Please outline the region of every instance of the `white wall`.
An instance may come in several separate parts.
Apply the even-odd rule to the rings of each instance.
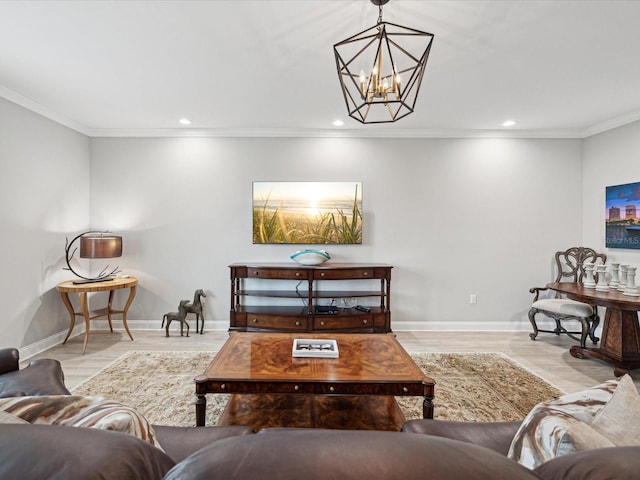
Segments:
[[[66,330],[69,324],[69,317],[55,288],[56,284],[70,276],[63,271],[65,236],[87,227],[89,220],[89,139],[85,136],[42,117],[4,99],[0,100],[0,249],[3,253],[3,273],[0,277],[0,303],[2,310],[0,317],[0,346],[20,347],[33,344]]]
[[[584,186],[583,236],[585,245],[607,253],[607,262],[616,261],[632,265],[640,268],[640,250],[612,248],[605,248],[605,187],[610,186],[631,183],[640,182],[640,122],[636,122],[584,139],[583,154]],[[638,276],[635,281],[640,284]]]
[[[63,338],[69,321],[54,285],[70,276],[64,270],[64,239],[88,228],[108,228],[125,234],[125,253],[119,264],[128,272],[140,277],[139,293],[130,313],[131,323],[160,322],[161,315],[199,288],[208,290],[207,316],[223,329],[228,321],[229,295],[228,264],[235,261],[285,261],[299,246],[251,245],[251,183],[257,180],[362,180],[364,187],[364,245],[328,247],[336,261],[383,262],[393,264],[392,326],[396,329],[456,329],[529,328],[525,315],[530,299],[527,288],[551,280],[552,252],[565,246],[581,244],[604,250],[604,196],[605,186],[640,181],[640,121],[582,140],[392,139],[172,139],[89,138],[0,98],[0,247],[4,253],[5,274],[0,281],[3,314],[0,318],[0,346],[30,346]],[[606,249],[610,259],[640,266],[640,250]],[[478,295],[477,306],[467,303],[470,292]]]
[[[251,245],[251,190],[253,181],[363,181],[364,243],[360,246],[327,246],[335,261],[388,263],[394,265],[392,287],[392,327],[396,329],[500,329],[529,328],[526,312],[532,298],[527,289],[552,280],[552,253],[559,249],[582,243],[582,153],[580,140],[508,139],[427,139],[229,138],[95,138],[91,140],[91,227],[110,229],[124,234],[124,254],[119,266],[140,278],[138,294],[129,314],[132,326],[140,319],[159,323],[163,313],[175,311],[180,298],[190,298],[197,287],[208,291],[206,316],[222,328],[228,327],[229,293],[228,264],[238,261],[285,261],[299,246]],[[477,305],[469,305],[469,294],[477,294]]]

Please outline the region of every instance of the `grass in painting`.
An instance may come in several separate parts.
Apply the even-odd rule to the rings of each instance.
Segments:
[[[268,209],[269,198],[265,199],[261,205],[254,205],[253,212],[253,244],[272,244],[276,243],[299,244],[362,244],[362,216],[358,203],[358,193],[356,188],[351,210],[346,212],[339,208],[323,214],[312,215],[294,212],[285,212],[281,205],[274,209]]]

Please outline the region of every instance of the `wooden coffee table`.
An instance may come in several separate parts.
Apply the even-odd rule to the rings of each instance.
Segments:
[[[435,381],[426,376],[397,341],[394,334],[303,334],[232,332],[230,337],[202,375],[195,377],[196,401],[196,426],[205,426],[206,393],[223,393],[232,394],[218,424],[248,425],[256,429],[279,426],[399,430],[405,419],[393,396],[423,396],[423,418],[433,418],[433,401]],[[294,338],[317,339],[336,339],[340,358],[294,358],[291,353]]]

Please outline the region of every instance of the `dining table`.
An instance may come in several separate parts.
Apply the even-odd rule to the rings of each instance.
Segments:
[[[627,295],[617,289],[611,288],[607,291],[600,291],[593,288],[585,287],[583,283],[563,282],[546,284],[548,288],[566,295],[569,299],[605,308],[605,312],[600,343],[598,347],[584,347],[577,345],[570,347],[570,354],[577,358],[594,358],[612,364],[615,377],[621,376],[633,369],[640,368],[640,325],[637,312],[640,311],[640,297]]]

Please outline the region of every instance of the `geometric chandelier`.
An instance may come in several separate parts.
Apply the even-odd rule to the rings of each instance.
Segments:
[[[382,21],[382,7],[390,0],[371,0],[379,9],[379,17],[376,25],[333,45],[339,79],[349,116],[363,123],[385,123],[394,122],[413,112],[426,66],[434,36],[433,34]]]

